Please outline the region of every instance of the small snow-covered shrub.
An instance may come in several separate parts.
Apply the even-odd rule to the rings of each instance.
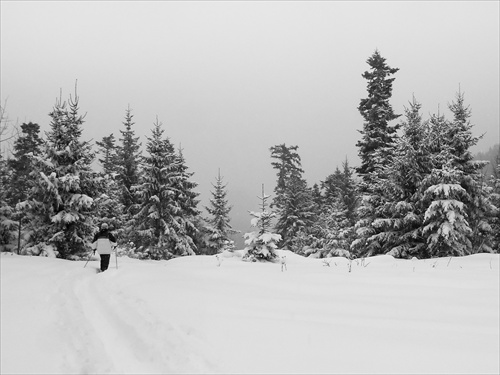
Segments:
[[[273,261],[277,259],[275,251],[277,248],[277,243],[282,239],[280,234],[270,232],[271,221],[276,215],[272,212],[266,211],[266,201],[269,197],[269,195],[265,195],[263,190],[261,198],[261,212],[249,212],[253,217],[250,224],[260,230],[244,234],[244,236],[246,245],[243,260],[248,260],[252,261],[261,260]]]
[[[22,249],[21,254],[24,255],[31,255],[49,257],[57,257],[58,253],[56,249],[55,249],[53,245],[49,245],[44,242],[43,242],[30,246],[29,246]]]
[[[245,244],[247,245],[245,249],[246,252],[243,258],[245,260],[249,260],[253,261],[258,260],[266,260],[271,261],[277,258],[275,251],[277,248],[277,242],[281,241],[281,236],[278,234],[267,232],[260,234],[257,232],[251,232],[244,235],[245,239]]]

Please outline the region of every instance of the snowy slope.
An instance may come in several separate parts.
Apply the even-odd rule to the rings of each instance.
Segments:
[[[329,267],[318,259],[308,259],[286,252],[288,270],[282,273],[279,264],[242,262],[237,256],[223,258],[221,266],[213,256],[193,256],[158,262],[119,258],[119,270],[115,269],[115,259],[111,260],[112,269],[96,275],[97,260],[83,268],[84,262],[74,262],[51,258],[23,257],[2,253],[1,260],[1,374],[82,373],[110,374],[115,373],[385,373],[469,373],[499,373],[500,330],[499,323],[500,284],[499,255],[481,254],[465,257],[428,260],[397,260],[387,256],[368,258],[364,266],[354,260],[351,273],[345,258],[331,258]]]

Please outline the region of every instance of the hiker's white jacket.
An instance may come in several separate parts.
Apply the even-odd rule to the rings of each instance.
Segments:
[[[107,230],[102,230],[94,236],[92,247],[100,254],[111,254],[111,253],[116,245],[116,240],[112,233]]]

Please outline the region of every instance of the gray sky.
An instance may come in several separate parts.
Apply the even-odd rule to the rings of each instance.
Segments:
[[[474,151],[486,150],[499,141],[499,16],[499,1],[458,1],[424,2],[391,1],[251,2],[84,1],[80,2],[8,1],[1,0],[1,99],[12,121],[40,123],[43,131],[49,130],[49,114],[62,88],[64,99],[72,92],[77,79],[81,113],[87,112],[83,138],[99,140],[113,132],[118,139],[126,108],[130,104],[134,115],[136,133],[144,145],[157,115],[174,145],[182,144],[184,155],[205,206],[219,167],[228,185],[233,227],[244,232],[250,230],[248,210],[257,210],[261,184],[265,184],[267,193],[272,193],[276,176],[271,164],[269,148],[277,144],[298,145],[305,175],[310,185],[324,179],[347,157],[353,166],[359,163],[356,144],[363,120],[357,109],[360,99],[366,96],[366,82],[360,75],[369,68],[365,61],[377,48],[391,67],[401,68],[395,77],[392,105],[401,114],[413,95],[422,103],[424,117],[439,110],[445,113],[460,85],[471,108],[475,135],[486,134]]]

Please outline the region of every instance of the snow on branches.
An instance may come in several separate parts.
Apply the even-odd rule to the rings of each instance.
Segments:
[[[270,229],[272,220],[277,215],[273,212],[267,211],[267,200],[270,196],[264,194],[264,186],[262,186],[262,196],[258,197],[261,201],[261,212],[248,211],[252,217],[251,224],[252,226],[258,229],[258,231],[251,232],[244,235],[246,245],[245,250],[244,260],[249,260],[253,261],[260,260],[265,260],[272,261],[277,259],[276,251],[278,242],[281,241],[281,235],[271,232]]]

